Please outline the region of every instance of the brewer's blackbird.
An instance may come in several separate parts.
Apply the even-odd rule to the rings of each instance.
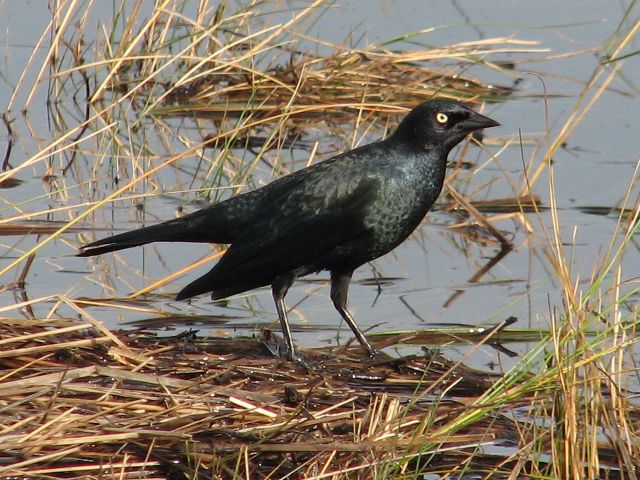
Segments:
[[[295,350],[288,322],[284,297],[296,278],[326,269],[331,273],[331,298],[336,309],[369,354],[376,353],[355,323],[347,308],[348,288],[354,269],[389,252],[403,241],[420,223],[438,196],[443,186],[448,152],[471,132],[500,125],[459,102],[447,100],[429,100],[412,109],[388,138],[349,151],[276,180],[260,189],[239,195],[180,218],[106,238],[83,246],[78,256],[91,256],[154,242],[200,242],[230,244],[228,250],[210,271],[181,290],[175,299],[182,300],[210,291],[213,299],[219,299],[270,284],[290,359],[302,362]]]

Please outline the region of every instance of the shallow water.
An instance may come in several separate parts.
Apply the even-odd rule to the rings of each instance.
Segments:
[[[457,187],[473,200],[497,199],[515,196],[524,185],[523,160],[517,141],[520,131],[525,141],[522,152],[526,164],[534,154],[538,165],[548,124],[552,139],[566,119],[599,62],[597,51],[611,36],[624,13],[626,3],[578,2],[430,2],[426,12],[422,1],[374,2],[357,1],[327,9],[305,34],[338,44],[366,45],[437,26],[434,30],[390,47],[412,49],[425,45],[437,46],[499,36],[536,41],[549,52],[494,55],[488,59],[519,62],[519,71],[505,73],[470,64],[464,67],[464,74],[501,85],[517,85],[517,93],[505,103],[488,105],[485,112],[503,125],[488,132],[484,150],[471,146],[464,157],[475,167]],[[512,239],[515,248],[479,281],[469,284],[469,279],[498,252],[496,246],[479,246],[445,227],[458,219],[441,211],[431,213],[421,228],[394,252],[357,271],[350,292],[350,308],[362,329],[403,330],[426,328],[434,324],[494,324],[514,315],[520,327],[548,328],[550,311],[562,311],[562,291],[550,264],[543,227],[551,228],[549,212],[526,215],[533,230],[527,234],[522,222],[514,218],[495,224]],[[555,187],[563,242],[572,261],[571,273],[581,290],[607,249],[616,227],[616,214],[598,215],[585,213],[583,206],[619,207],[634,176],[639,150],[640,107],[637,96],[640,61],[637,55],[625,61],[620,73],[572,134],[567,145],[554,156]],[[25,296],[31,299],[64,293],[70,297],[123,297],[205,255],[210,249],[204,245],[154,245],[92,259],[73,258],[77,245],[93,238],[174,217],[177,207],[192,195],[151,196],[144,202],[144,214],[124,202],[100,209],[86,227],[100,228],[81,240],[76,233],[67,233],[39,251],[26,277]],[[23,185],[0,191],[0,218],[94,200],[116,188],[111,178],[103,177],[89,196],[73,186],[81,181],[76,174],[60,175],[69,158],[52,156],[49,181],[42,162],[17,174]],[[170,315],[203,314],[225,318],[225,323],[199,327],[205,332],[254,333],[263,325],[277,326],[277,318],[268,288],[232,300],[225,306],[215,305],[204,295],[189,303],[169,301],[169,296],[210,267],[203,267],[159,290],[168,296],[151,297],[146,305]],[[5,111],[20,75],[50,15],[39,3],[6,2],[0,6],[3,74],[0,78],[0,104]],[[287,297],[298,345],[322,345],[350,339],[332,306],[326,283],[298,282]],[[61,104],[62,118],[52,118],[47,110],[45,90],[40,87],[23,117],[19,113],[28,92],[21,88],[12,106],[14,142],[9,161],[15,168],[66,129],[55,120],[75,125],[83,114],[71,104]],[[451,357],[471,354],[467,362],[482,369],[491,364],[509,365],[514,360],[489,347],[449,347]],[[0,238],[1,266],[7,265],[39,240],[33,235]],[[92,315],[116,329],[124,322],[149,318],[151,313],[101,307],[91,309]],[[342,138],[336,138],[326,131],[313,132],[319,141],[318,158],[326,158],[349,147],[349,127]],[[626,292],[636,287],[640,261],[636,242],[626,251],[622,290]],[[86,172],[110,158],[110,146],[92,145],[92,152],[81,152],[74,161]],[[167,119],[168,125],[198,142],[207,122],[201,120],[197,126],[185,120]],[[169,192],[190,188],[181,173],[169,168],[162,176],[162,188]],[[14,310],[4,314],[44,317],[57,299],[33,305],[33,311]],[[286,167],[299,168],[309,159],[307,151],[283,152]],[[9,306],[26,297],[10,287],[0,293],[0,305]],[[550,205],[546,172],[533,188],[545,206]],[[62,212],[37,216],[36,220],[68,221],[74,214]],[[259,165],[254,182],[257,186],[272,177],[269,168]],[[90,22],[108,21],[111,11],[95,7]],[[20,267],[5,274],[1,281],[6,285],[16,280]],[[182,161],[187,173],[196,169],[197,158]],[[0,149],[5,150],[11,137],[4,131],[0,137]],[[528,349],[527,343],[507,346],[520,354]],[[637,294],[625,304],[628,312],[636,309]],[[634,186],[627,207],[632,207],[639,190]],[[289,18],[288,3],[283,1],[281,17]],[[389,281],[371,282],[375,274]],[[505,139],[515,141],[501,152]],[[74,310],[65,308],[59,312],[74,316]],[[41,58],[47,48],[39,49],[35,59]],[[488,162],[489,154],[499,154],[495,160]],[[543,101],[545,91],[552,96]]]

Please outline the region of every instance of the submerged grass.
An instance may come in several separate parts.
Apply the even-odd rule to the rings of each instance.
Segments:
[[[617,210],[620,214],[609,249],[595,267],[586,287],[572,273],[555,196],[552,157],[586,115],[629,57],[624,54],[640,23],[623,22],[606,47],[609,60],[598,67],[558,134],[526,161],[524,187],[513,198],[490,202],[466,198],[452,183],[446,210],[465,213],[457,228],[486,242],[491,235],[507,249],[508,240],[492,223],[507,218],[522,221],[527,231],[534,231],[525,214],[548,208],[553,220],[549,230],[541,217],[538,231],[547,239],[547,256],[563,292],[565,309],[550,311],[547,331],[526,332],[535,345],[515,367],[496,376],[472,370],[430,351],[418,356],[365,363],[357,351],[320,349],[307,352],[324,369],[300,373],[268,352],[278,350],[277,337],[225,340],[184,335],[158,338],[138,329],[112,333],[102,320],[126,310],[168,317],[139,301],[79,298],[58,291],[32,300],[23,287],[20,301],[0,309],[0,476],[34,478],[419,478],[427,473],[464,478],[636,478],[640,455],[638,433],[639,411],[630,387],[637,370],[630,360],[639,319],[635,313],[623,314],[623,302],[638,292],[625,277],[625,253],[637,229],[640,203],[631,196],[633,181]],[[382,45],[359,48],[316,41],[305,31],[330,4],[317,0],[284,14],[278,2],[250,1],[233,10],[225,3],[162,1],[152,7],[143,1],[115,3],[112,22],[101,24],[95,41],[86,37],[94,29],[92,4],[70,0],[57,2],[3,118],[10,129],[15,111],[29,112],[46,95],[54,134],[31,157],[16,165],[9,149],[0,178],[0,185],[14,185],[29,168],[48,184],[48,196],[67,203],[55,209],[42,208],[37,198],[3,208],[0,233],[49,235],[34,246],[12,252],[0,273],[17,277],[16,286],[24,286],[32,260],[47,243],[94,221],[117,201],[132,206],[130,218],[143,219],[147,200],[166,194],[165,183],[177,186],[169,195],[195,203],[224,198],[314,161],[320,145],[317,131],[333,133],[338,151],[384,133],[395,117],[419,101],[437,95],[474,102],[504,100],[514,93],[510,87],[486,84],[463,75],[468,64],[499,68],[491,54],[541,52],[535,45],[508,37],[403,52],[404,37]],[[498,345],[511,337],[501,324],[480,332],[463,328],[437,333],[459,341]],[[382,346],[413,340],[436,343],[434,331],[376,337]],[[28,223],[50,214],[67,216],[62,228]],[[547,175],[551,197],[542,203],[531,188]],[[132,298],[142,296],[185,272],[186,268],[133,293]],[[75,244],[89,239],[96,230],[68,241]],[[216,250],[199,261],[208,263],[221,254]],[[489,262],[471,281],[475,281],[496,263]],[[200,160],[190,165],[183,161],[191,156]]]

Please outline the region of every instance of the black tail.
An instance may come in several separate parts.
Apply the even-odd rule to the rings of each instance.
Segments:
[[[143,245],[153,242],[190,242],[213,243],[232,243],[240,231],[245,228],[250,219],[251,210],[243,206],[237,207],[237,202],[230,202],[236,199],[243,199],[242,195],[226,201],[181,217],[155,225],[127,232],[90,243],[81,247],[78,256],[83,257],[98,255],[109,252]]]
[[[168,242],[175,241],[190,241],[184,237],[188,229],[187,226],[176,221],[172,221],[138,229],[102,239],[92,243],[80,247],[80,253],[76,255],[82,257],[94,256],[113,251],[144,245],[148,243],[160,241]]]
[[[176,300],[182,300],[190,298],[200,294],[212,291],[215,287],[213,276],[210,272],[192,282],[182,289],[176,296]],[[220,297],[215,297],[214,299],[222,298]]]
[[[176,295],[176,300],[182,300],[190,298],[203,293],[211,292],[211,299],[216,300],[221,299],[250,290],[271,284],[271,279],[259,278],[243,279],[224,277],[222,279],[214,267],[211,271],[187,285]]]

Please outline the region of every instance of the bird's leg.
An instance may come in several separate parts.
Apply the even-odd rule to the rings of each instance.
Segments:
[[[367,340],[356,324],[353,318],[346,308],[347,303],[348,291],[353,271],[348,272],[332,272],[331,279],[331,291],[330,295],[336,309],[340,314],[343,319],[349,326],[360,343],[370,356],[374,357],[377,353]]]
[[[285,342],[288,351],[286,355],[288,358],[306,367],[306,363],[303,358],[299,356],[295,349],[289,324],[287,316],[287,311],[284,299],[295,278],[292,274],[283,274],[276,277],[272,283],[272,292]]]

